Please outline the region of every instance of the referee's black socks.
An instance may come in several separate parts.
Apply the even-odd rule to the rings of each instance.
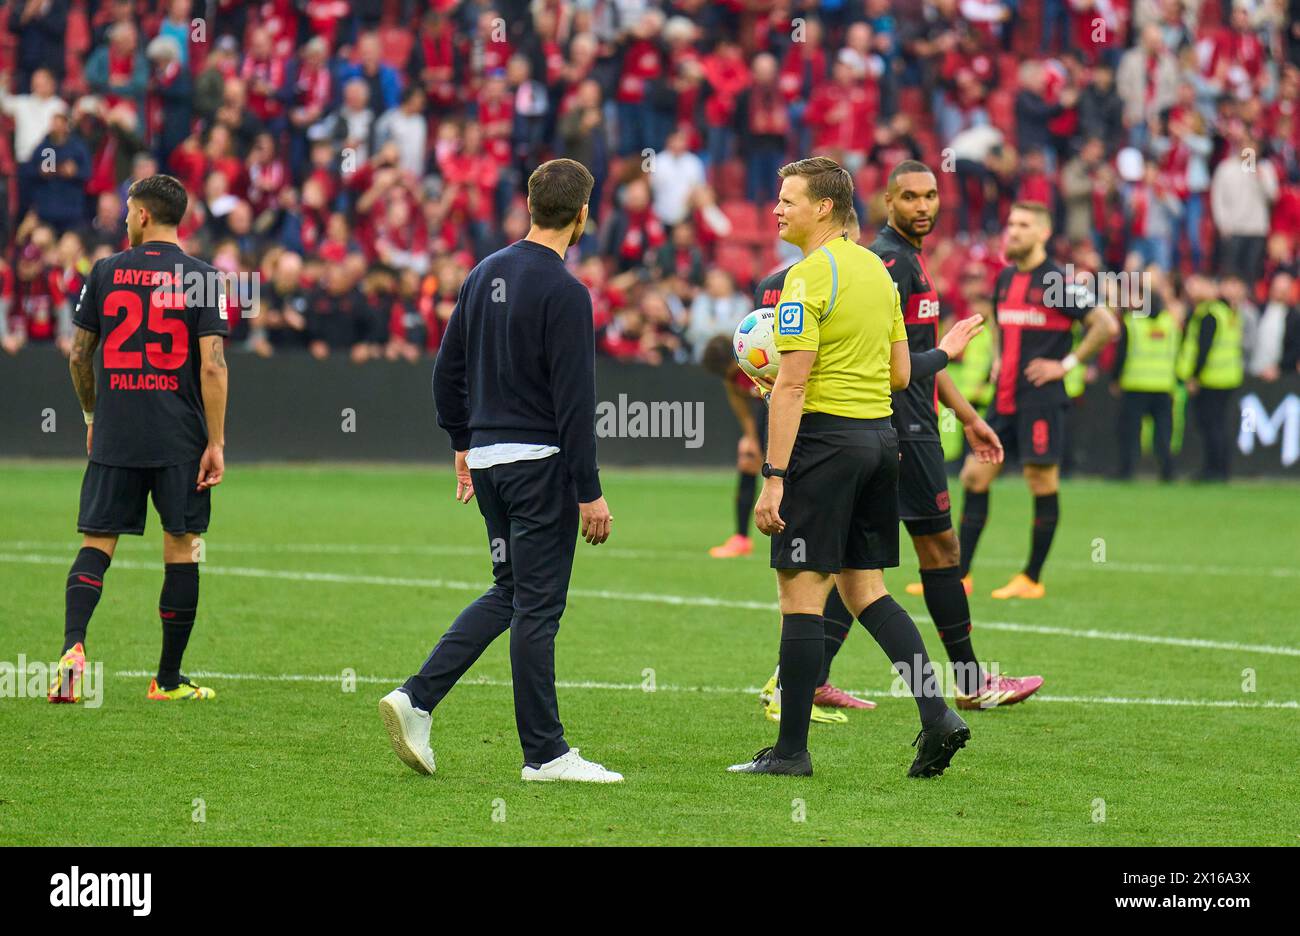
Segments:
[[[908,685],[916,701],[923,727],[944,714],[947,709],[922,639],[913,620],[891,595],[886,594],[865,608],[858,619],[877,642]],[[785,719],[783,700],[782,724]]]
[[[837,589],[833,587],[827,600],[824,611],[824,653],[817,686],[827,685],[833,660],[853,627],[854,617],[845,605]]]
[[[974,492],[968,489],[964,491],[963,508],[959,530],[960,560],[960,576],[964,577],[969,574],[976,548],[987,519],[989,504],[989,492]]]
[[[814,695],[822,666],[825,632],[822,616],[817,614],[784,614],[782,620],[782,631],[780,647],[779,680],[781,695],[781,712],[778,739],[773,753],[785,759],[806,751]]]
[[[93,547],[81,547],[68,574],[65,592],[65,638],[62,652],[66,652],[77,643],[85,643],[88,624],[102,593],[104,575],[111,562],[111,557],[101,550]]]
[[[962,694],[972,695],[979,691],[982,675],[973,648],[969,605],[959,566],[920,570],[925,604],[954,667],[957,685]]]
[[[1034,515],[1031,539],[1031,555],[1024,573],[1035,582],[1041,581],[1041,572],[1052,543],[1059,519],[1059,502],[1058,493],[1054,492],[1049,494],[1034,497]]]
[[[182,660],[195,620],[199,594],[199,574],[198,563],[166,563],[164,581],[160,597],[159,610],[163,633],[162,649],[157,677],[159,688],[172,690],[180,684],[180,669]]]

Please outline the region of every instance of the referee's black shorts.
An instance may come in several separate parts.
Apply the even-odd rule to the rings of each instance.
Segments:
[[[899,565],[898,506],[898,438],[889,418],[855,419],[820,413],[804,413],[788,467],[780,513],[786,528],[771,538],[771,568],[836,573],[844,569],[884,569]]]
[[[935,535],[951,529],[950,499],[942,444],[937,440],[900,440],[899,511],[900,517],[911,536]]]

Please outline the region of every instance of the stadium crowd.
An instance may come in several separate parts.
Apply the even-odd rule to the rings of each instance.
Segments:
[[[598,180],[589,229],[569,259],[593,295],[599,352],[622,361],[688,362],[750,309],[754,281],[795,258],[776,238],[769,214],[780,164],[802,155],[830,154],[853,171],[866,233],[880,222],[882,177],[901,157],[923,158],[937,169],[946,208],[926,250],[949,316],[983,310],[1000,261],[999,226],[1013,200],[1045,201],[1057,219],[1053,252],[1080,272],[1151,270],[1148,311],[1172,310],[1181,322],[1196,303],[1219,295],[1238,318],[1246,372],[1268,379],[1300,368],[1300,112],[1300,0],[533,0],[372,0],[152,0],[10,0],[0,25],[0,169],[7,180],[0,282],[0,342],[9,354],[32,342],[68,343],[70,309],[91,262],[125,246],[124,195],[132,181],[160,171],[177,176],[192,196],[182,232],[187,249],[227,272],[261,271],[258,306],[233,324],[231,346],[263,355],[297,352],[411,360],[435,352],[462,280],[476,260],[527,233],[523,180],[537,163],[559,154],[583,161]]]

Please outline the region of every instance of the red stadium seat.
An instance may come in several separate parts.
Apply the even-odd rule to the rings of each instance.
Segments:
[[[729,200],[720,206],[723,213],[732,223],[732,231],[730,238],[731,242],[746,244],[760,244],[770,238],[770,225],[764,226],[757,204],[744,200]]]
[[[404,71],[409,60],[414,42],[414,34],[411,30],[397,27],[385,27],[380,29],[379,33],[382,50],[381,54],[385,63],[400,71]]]
[[[923,122],[928,124],[932,117],[930,110],[926,103],[924,89],[910,85],[899,90],[898,109],[912,118],[916,126],[920,126]]]
[[[718,202],[744,199],[745,195],[745,165],[738,159],[732,159],[724,162],[712,176],[712,183],[715,187]]]
[[[730,242],[719,243],[714,264],[730,274],[740,289],[747,290],[752,286],[756,278],[757,266],[757,259],[753,250],[747,246]]]

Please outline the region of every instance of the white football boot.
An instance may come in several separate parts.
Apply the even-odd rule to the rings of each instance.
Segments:
[[[621,774],[608,770],[601,765],[580,758],[578,748],[572,748],[563,755],[539,767],[523,766],[521,778],[525,781],[565,781],[599,783],[613,783],[622,782],[624,778]]]
[[[419,773],[432,775],[435,771],[434,754],[429,744],[431,725],[431,715],[414,707],[408,694],[396,688],[379,701],[379,711],[394,751],[403,763]]]

